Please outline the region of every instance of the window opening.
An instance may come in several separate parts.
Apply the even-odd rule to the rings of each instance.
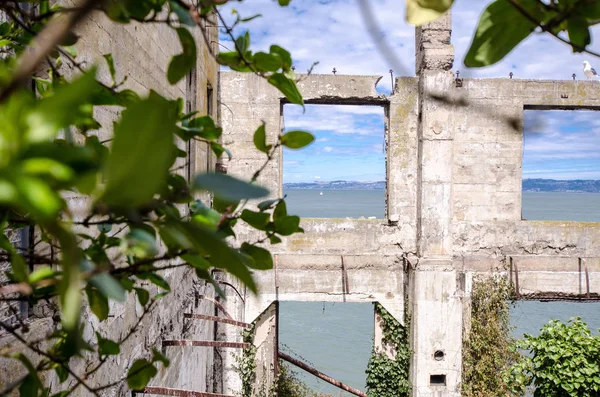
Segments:
[[[385,215],[386,179],[386,118],[383,106],[331,105],[306,105],[305,111],[299,106],[288,104],[283,106],[283,132],[300,129],[309,131],[315,135],[315,140],[311,145],[300,150],[283,149],[283,193],[287,195],[286,201],[290,212],[302,217],[317,218],[337,218],[342,217],[383,219]]]
[[[522,220],[546,220],[600,222],[600,113],[592,110],[541,110],[525,109],[524,114],[522,183]]]

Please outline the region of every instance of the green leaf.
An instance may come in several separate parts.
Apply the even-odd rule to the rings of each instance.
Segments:
[[[241,215],[241,219],[243,220],[251,226],[259,230],[266,230],[266,227],[270,220],[270,214],[262,212],[256,212],[246,209],[244,209]]]
[[[268,195],[269,191],[264,188],[235,178],[228,175],[217,173],[206,173],[197,176],[194,182],[194,188],[197,190],[204,190],[212,192],[222,199],[229,201],[238,201],[244,199],[251,199],[263,197]]]
[[[55,137],[59,130],[73,124],[83,116],[91,117],[92,108],[87,103],[97,89],[98,84],[95,78],[96,70],[94,67],[77,79],[69,83],[60,85],[55,89],[54,94],[39,101],[37,106],[27,115],[27,123],[29,127],[26,136],[26,141],[33,143],[46,141]]]
[[[130,255],[140,258],[146,258],[155,256],[158,252],[158,249],[155,235],[144,229],[133,227],[123,241],[125,247],[125,251]]]
[[[268,77],[268,82],[275,87],[293,104],[304,105],[302,97],[297,87],[295,82],[287,77],[281,73],[275,73]]]
[[[102,199],[110,205],[129,208],[138,207],[150,201],[154,195],[165,182],[172,158],[173,136],[175,129],[176,115],[173,103],[157,95],[152,95],[147,99],[132,105],[124,111],[120,122],[116,125],[112,150],[108,159],[107,172],[107,187]]]
[[[61,383],[65,382],[68,378],[69,377],[69,373],[66,368],[59,364],[57,364],[55,368],[55,371],[59,380],[60,384]]]
[[[27,264],[24,259],[20,254],[15,253],[11,255],[11,268],[15,281],[21,282],[22,281],[26,281],[28,278],[29,270]]]
[[[452,6],[453,0],[406,0],[406,18],[408,23],[419,26],[437,19],[441,16]]]
[[[287,236],[292,234],[298,232],[300,220],[299,216],[286,216],[279,218],[274,221],[275,225],[275,231],[279,234],[283,236]]]
[[[260,211],[264,211],[269,209],[275,204],[279,203],[282,200],[278,198],[276,199],[266,200],[259,203],[257,206],[260,210]]]
[[[306,131],[294,130],[295,131],[290,131],[281,137],[281,144],[291,149],[299,149],[307,146],[311,144],[315,139],[313,135]]]
[[[157,374],[157,370],[148,360],[142,359],[138,359],[133,363],[128,372],[127,378],[127,382],[130,389],[135,390],[141,390],[145,388],[150,380]]]
[[[291,1],[292,0],[278,0],[279,5],[282,6],[288,6]]]
[[[567,29],[569,37],[569,41],[573,44],[573,52],[582,52],[585,47],[591,43],[591,37],[587,20],[584,16],[574,16],[569,18],[567,22]]]
[[[136,276],[140,279],[148,280],[157,286],[167,291],[171,291],[170,287],[167,281],[156,273],[148,272],[144,273],[141,273]]]
[[[54,189],[51,188],[46,181],[39,178],[22,175],[15,179],[15,183],[21,198],[21,206],[39,218],[45,221],[50,221],[56,218],[57,214],[64,206],[64,202]]]
[[[277,54],[281,60],[281,65],[283,70],[285,71],[289,71],[292,65],[292,59],[290,54],[288,51],[281,47],[276,45],[271,45],[270,49],[270,53],[273,54]]]
[[[95,275],[90,278],[90,283],[95,287],[107,298],[115,300],[115,301],[124,302],[126,298],[126,293],[124,289],[120,283],[107,273],[101,273]]]
[[[176,1],[169,1],[169,5],[172,11],[176,14],[178,18],[180,23],[192,27],[196,26],[195,20],[191,17],[189,10],[187,10],[183,7]]]
[[[16,188],[12,182],[5,179],[0,178],[0,203],[7,204],[12,204],[18,201],[18,192]]]
[[[100,333],[96,332],[98,343],[98,352],[100,356],[116,355],[120,354],[120,345],[112,340],[103,338]]]
[[[200,200],[196,200],[190,205],[190,209],[192,213],[192,220],[197,223],[202,224],[208,227],[213,228],[217,225],[220,220],[221,216],[218,212],[202,203]]]
[[[58,181],[69,181],[74,175],[74,171],[62,162],[48,158],[31,158],[22,160],[21,167],[25,174],[33,176],[50,177]]]
[[[142,288],[135,288],[136,293],[138,298],[138,300],[141,306],[145,306],[148,303],[149,299],[149,292],[146,290]]]
[[[273,260],[270,252],[264,248],[249,244],[245,242],[241,246],[241,251],[247,254],[253,258],[254,262],[251,267],[258,270],[268,270],[273,268]]]
[[[258,71],[271,72],[275,72],[280,69],[282,65],[279,57],[274,55],[262,52],[258,52],[253,55],[252,60],[253,64]]]
[[[242,35],[238,36],[236,40],[235,41],[236,48],[238,52],[245,53],[248,49],[250,45],[250,38],[249,31],[247,31]]]
[[[277,204],[273,213],[273,218],[275,221],[286,216],[287,216],[287,209],[286,204],[284,200],[279,200],[279,203]]]
[[[109,54],[104,54],[103,56],[106,61],[112,80],[113,84],[116,84],[116,71],[114,63],[114,59],[112,54],[108,53]]]
[[[19,395],[22,397],[26,397],[37,396],[39,391],[43,386],[38,376],[38,372],[28,358],[22,353],[18,353],[15,357],[24,365],[28,372],[28,374],[23,380],[19,387]]]
[[[466,67],[480,67],[492,65],[504,58],[510,51],[531,34],[537,26],[525,17],[507,0],[496,0],[487,7],[481,17],[469,50],[464,61]],[[536,0],[524,0],[519,3],[537,19],[542,21],[542,16],[536,6]]]
[[[61,225],[53,222],[48,225],[47,229],[59,242],[61,249],[61,260],[60,264],[62,272],[62,276],[58,288],[60,295],[60,301],[62,312],[61,320],[63,329],[66,334],[66,339],[64,351],[65,355],[70,356],[76,353],[78,346],[82,343],[81,330],[79,326],[81,314],[81,274],[82,250],[78,247],[78,243],[74,235],[71,231],[66,229]],[[106,302],[106,315],[108,312],[108,306]]]
[[[52,278],[56,275],[56,271],[51,268],[52,267],[47,266],[43,266],[34,270],[29,276],[29,283],[34,284],[40,281]]]
[[[108,302],[107,298],[94,288],[90,286],[85,288],[90,308],[94,314],[95,314],[99,321],[103,321],[108,318],[109,310]]]
[[[203,138],[207,140],[216,140],[221,137],[222,133],[222,129],[216,126],[213,119],[209,116],[201,116],[203,117],[198,117],[185,122],[182,128],[185,131],[190,134],[190,138],[196,136]]]
[[[266,133],[265,124],[263,123],[258,128],[255,132],[254,135],[253,139],[255,147],[259,150],[264,153],[268,153],[272,146],[273,145],[267,145],[266,142]]]
[[[204,270],[208,269],[212,266],[210,262],[208,261],[203,257],[199,255],[193,254],[186,254],[181,256],[181,258],[189,264],[196,269]]]
[[[170,364],[169,360],[167,357],[157,350],[153,348],[152,351],[153,352],[152,363],[161,361],[160,362],[165,366],[163,367],[168,367]]]
[[[246,267],[249,261],[242,255],[231,247],[214,232],[200,225],[178,222],[172,222],[161,229],[161,236],[167,240],[176,241],[182,249],[194,250],[201,255],[209,256],[207,259],[213,266],[225,269],[238,278],[253,291],[256,291],[256,286],[251,274]]]
[[[167,73],[168,80],[171,85],[175,84],[185,77],[191,69],[195,67],[196,63],[196,44],[194,39],[190,32],[185,28],[176,28],[183,50],[183,52],[173,57],[169,66]]]

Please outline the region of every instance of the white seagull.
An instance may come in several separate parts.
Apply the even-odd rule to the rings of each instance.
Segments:
[[[585,75],[587,79],[598,79],[599,76],[595,69],[592,67],[588,61],[584,61],[583,63],[584,67],[583,70]]]

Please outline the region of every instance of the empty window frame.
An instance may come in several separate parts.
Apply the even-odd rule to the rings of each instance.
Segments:
[[[286,201],[290,212],[303,217],[316,218],[384,218],[385,214],[386,179],[385,114],[383,106],[345,105],[306,105],[305,111],[299,106],[287,104],[283,108],[283,124],[284,132],[301,129],[312,132],[316,139],[310,146],[299,150],[284,149],[283,158],[283,191],[287,196]]]
[[[592,110],[541,110],[525,109],[524,114],[522,180],[522,220],[546,220],[600,222],[600,112]]]

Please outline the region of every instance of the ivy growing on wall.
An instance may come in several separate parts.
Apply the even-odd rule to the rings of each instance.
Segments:
[[[507,379],[502,375],[511,365],[519,360],[520,355],[514,348],[514,340],[510,335],[510,322],[509,313],[510,303],[513,298],[513,290],[506,277],[500,276],[478,278],[474,280],[471,296],[471,322],[463,341],[463,364],[462,395],[466,397],[504,397],[508,395],[516,395],[508,393],[511,389]]]
[[[380,303],[374,303],[374,310],[381,320],[383,336],[382,344],[388,350],[393,352],[395,358],[389,358],[386,353],[374,347],[373,351],[366,370],[367,378],[366,383],[368,397],[397,397],[408,396],[410,392],[409,371],[410,359],[411,353],[409,345],[409,322],[408,313],[406,316],[406,325],[401,325]]]
[[[254,323],[252,329],[247,329],[242,332],[243,342],[250,344],[250,347],[242,349],[242,355],[235,357],[237,364],[233,367],[240,377],[242,382],[242,396],[247,397],[251,396],[256,376],[256,348],[253,344],[255,330]]]

